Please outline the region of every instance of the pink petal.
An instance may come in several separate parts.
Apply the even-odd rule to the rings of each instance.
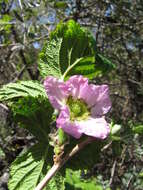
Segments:
[[[75,123],[78,125],[80,125],[80,130],[82,127],[82,133],[86,134],[86,135],[101,139],[105,139],[108,135],[110,131],[110,130],[109,126],[104,118],[88,118],[88,120],[83,120]]]
[[[69,88],[64,82],[58,80],[58,79],[51,76],[50,76],[46,78],[44,82],[45,89],[49,99],[54,108],[59,109],[65,104],[65,101],[69,94],[70,89]]]
[[[111,107],[111,102],[109,96],[109,89],[107,85],[95,85],[91,84],[91,85],[86,86],[82,92],[81,96],[85,101],[88,105],[90,107],[92,107],[91,112],[92,116],[99,116],[103,115],[107,113]]]
[[[71,94],[73,97],[73,98],[77,99],[81,98],[82,91],[84,91],[84,89],[88,84],[88,79],[83,77],[82,75],[74,75],[76,76],[72,76],[66,83],[71,89]]]
[[[81,137],[82,133],[81,132],[80,126],[75,124],[75,123],[70,121],[70,115],[68,107],[64,106],[66,107],[63,107],[61,111],[59,116],[56,121],[57,125],[58,128],[62,128],[65,132],[74,137],[77,138],[77,139]]]
[[[109,89],[107,85],[101,85],[99,88],[97,98],[95,103],[92,109],[91,110],[91,115],[95,117],[96,116],[100,116],[105,114],[109,111],[111,107],[111,103],[109,95]]]

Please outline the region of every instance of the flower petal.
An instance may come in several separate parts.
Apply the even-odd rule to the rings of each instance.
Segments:
[[[86,85],[87,87],[88,83],[88,79],[83,77],[82,75],[75,75],[71,77],[70,78],[66,83],[71,89],[71,94],[73,97],[73,98],[77,99],[82,98],[81,95],[82,94],[83,94],[82,90],[83,92]]]
[[[109,89],[107,85],[95,85],[91,84],[91,85],[86,86],[82,92],[81,96],[85,101],[88,105],[90,107],[92,107],[91,112],[92,116],[101,116],[107,113],[111,107],[111,102],[109,96]]]
[[[61,111],[59,116],[56,121],[57,125],[58,128],[62,128],[65,132],[74,137],[77,138],[77,139],[81,137],[82,133],[81,132],[80,126],[75,124],[75,123],[70,121],[70,115],[68,107],[64,106],[66,107],[63,107]]]
[[[98,116],[104,115],[105,114],[109,111],[111,107],[111,103],[109,95],[109,89],[107,85],[102,85],[97,88],[96,89],[97,93],[96,91],[96,100],[94,105],[92,109],[91,110],[91,114],[93,117]]]
[[[70,89],[69,88],[65,83],[59,80],[58,79],[51,76],[50,76],[46,78],[44,82],[45,89],[49,99],[54,108],[59,109],[64,105],[64,100],[68,97]]]
[[[80,125],[80,130],[82,127],[82,133],[86,134],[86,135],[101,139],[105,139],[108,135],[110,131],[109,125],[108,124],[104,118],[90,118],[92,117],[88,118],[88,120],[83,120],[75,123],[78,125]]]

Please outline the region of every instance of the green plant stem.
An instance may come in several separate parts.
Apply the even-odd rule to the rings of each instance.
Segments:
[[[88,144],[95,140],[94,138],[90,137],[88,137],[88,138],[75,146],[70,152],[66,154],[64,158],[57,163],[56,162],[48,172],[41,182],[39,183],[35,189],[36,190],[42,190],[50,180],[59,170],[70,158],[82,149]]]
[[[80,58],[78,59],[70,66],[69,66],[65,72],[62,77],[62,80],[64,80],[64,79],[70,70],[84,58]]]

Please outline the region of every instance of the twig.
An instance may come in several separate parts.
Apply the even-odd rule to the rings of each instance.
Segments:
[[[28,64],[23,51],[24,50],[20,49],[19,54],[24,65],[25,65],[29,75],[32,80],[36,79],[35,78],[35,77],[31,69],[26,67],[29,67],[28,66]],[[12,33],[14,37],[15,43],[19,43],[19,39],[15,29],[13,25],[11,28]]]
[[[48,172],[41,182],[38,185],[35,189],[36,190],[42,190],[50,180],[59,170],[69,159],[83,148],[88,144],[92,142],[94,139],[91,137],[88,138],[84,141],[76,145],[62,160],[57,163],[56,162]]]
[[[26,66],[24,65],[21,70],[13,80],[12,82],[15,82],[21,78],[26,68]]]
[[[113,166],[111,170],[111,175],[109,183],[109,186],[111,186],[111,184],[112,184],[115,171],[116,163],[117,165],[117,160],[115,158],[115,162],[114,160]]]
[[[22,5],[21,0],[18,0],[19,5],[21,10],[23,10],[23,6]]]
[[[1,107],[7,111],[9,111],[9,108],[5,105],[1,103],[0,102],[0,107]]]
[[[130,185],[133,178],[133,175],[131,175],[127,184],[127,190],[129,190]]]
[[[45,39],[48,39],[49,34],[50,33],[46,34],[40,37],[35,38],[35,39],[30,41],[25,44],[28,45],[35,42]]]
[[[110,142],[104,146],[101,150],[101,152],[102,152],[111,146],[112,142],[113,141]]]

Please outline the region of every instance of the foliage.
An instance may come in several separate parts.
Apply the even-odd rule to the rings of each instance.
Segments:
[[[62,78],[76,74],[81,74],[90,78],[93,78],[99,74],[103,71],[104,73],[108,70],[113,69],[114,65],[108,60],[104,58],[99,54],[99,56],[95,51],[95,44],[96,44],[95,40],[91,34],[85,29],[80,27],[80,25],[76,23],[72,20],[71,20],[66,23],[61,23],[56,27],[55,31],[52,32],[50,36],[50,42],[46,43],[40,55],[40,60],[39,65],[40,71],[42,76],[45,77],[49,75],[55,76],[59,78],[64,77]],[[97,54],[97,59],[95,59],[95,54]],[[97,68],[96,66],[97,63]]]
[[[35,188],[39,182],[50,168],[51,166],[51,159],[50,161],[51,156],[51,152],[49,146],[46,144],[39,144],[41,143],[34,145],[33,147],[21,155],[17,157],[17,159],[12,163],[11,168],[11,177],[8,185],[10,190],[20,189],[21,190],[27,189],[31,190]],[[62,180],[60,183],[60,178],[62,178],[63,177],[59,177],[58,174],[50,181],[50,183],[46,186],[45,190],[56,190],[63,189],[63,184]]]

